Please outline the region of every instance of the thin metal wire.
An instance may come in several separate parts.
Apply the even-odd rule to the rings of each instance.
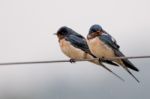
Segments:
[[[52,63],[57,63],[70,62],[70,60],[53,60],[51,61],[33,61],[19,62],[10,62],[0,63],[0,65],[17,65],[30,64],[42,64],[47,63],[45,64]],[[129,57],[118,57],[104,58],[100,58],[86,59],[77,59],[73,60],[76,62],[87,61],[99,60],[100,59],[105,61],[106,60],[112,60],[125,59],[138,59],[145,58],[143,59],[148,58],[150,58],[150,56],[131,56]]]

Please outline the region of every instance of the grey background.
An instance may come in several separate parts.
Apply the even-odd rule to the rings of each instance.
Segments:
[[[62,26],[66,25],[83,35],[86,36],[91,25],[96,23],[99,24],[115,38],[121,46],[121,50],[128,56],[150,55],[149,39],[150,33],[150,0],[78,0],[0,0],[0,62],[27,61],[49,60],[68,59],[61,51],[59,47],[57,38],[53,34]],[[4,66],[0,66],[0,99],[101,99],[145,99],[149,99],[150,95],[150,80],[149,75],[150,63],[149,59],[136,59],[131,61],[140,69],[140,73],[133,72],[141,82],[140,85],[122,69],[109,66],[111,68],[127,81],[122,82],[106,71],[102,68],[88,62],[81,62],[73,64],[67,63],[46,64],[30,65]]]

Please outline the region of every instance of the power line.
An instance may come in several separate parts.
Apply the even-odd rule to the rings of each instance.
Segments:
[[[48,63],[46,64],[51,63],[59,63],[68,62],[72,62],[69,60],[54,60],[50,61],[33,61],[19,62],[10,62],[0,63],[0,65],[17,65],[30,64],[41,64]],[[129,57],[118,57],[104,58],[100,58],[86,59],[74,59],[75,62],[89,61],[98,60],[99,60],[99,59],[104,61],[108,60],[112,60],[125,59],[138,59],[145,58],[143,59],[148,58],[150,58],[150,56],[131,56]]]

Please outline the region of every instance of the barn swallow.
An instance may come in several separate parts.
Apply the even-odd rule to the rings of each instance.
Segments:
[[[104,30],[103,29],[100,25],[96,24],[92,26],[91,26],[89,30],[89,32],[87,36],[87,41],[89,48],[92,53],[93,54],[97,57],[99,58],[104,57],[104,58],[119,57],[124,57],[125,55],[119,50],[120,46],[119,46],[114,38]],[[119,60],[114,60],[114,62],[115,62],[124,68],[138,83],[139,81],[131,72],[128,68],[132,69],[133,70],[138,72],[139,71],[138,68],[137,68],[127,59],[117,59]]]
[[[86,39],[81,35],[76,32],[70,28],[65,26],[62,27],[58,30],[56,34],[58,38],[58,40],[61,50],[64,54],[70,58],[70,62],[75,62],[75,59],[92,59],[97,57],[93,55],[89,49],[88,45],[87,44]],[[125,80],[118,75],[108,68],[101,62],[97,60],[91,60],[93,61],[89,61],[98,65],[100,65],[107,70],[117,77],[123,81]],[[106,61],[106,63],[118,66],[118,65],[110,61]]]

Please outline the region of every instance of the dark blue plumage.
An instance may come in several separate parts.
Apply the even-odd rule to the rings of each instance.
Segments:
[[[82,50],[87,53],[91,53],[87,44],[86,40],[84,39],[80,36],[73,34],[69,35],[65,38],[65,39],[70,42],[73,46]]]
[[[84,37],[74,32],[73,34],[68,35],[64,38],[72,44],[72,46],[74,46],[74,47],[78,48],[89,54],[88,53],[91,55],[95,58],[97,57],[92,54]],[[104,61],[104,62],[112,65],[119,66],[113,62],[108,60]],[[74,33],[75,33],[75,34]]]
[[[119,46],[113,41],[111,36],[107,34],[101,34],[103,35],[99,36],[99,39],[103,41],[103,42],[113,49],[119,50]]]
[[[95,56],[100,57],[98,56],[105,57],[124,57],[124,54],[119,50],[120,46],[119,46],[114,38],[109,34],[105,31],[104,31],[100,25],[96,24],[92,26],[91,26],[87,37],[88,41],[88,44],[90,49]],[[139,71],[138,68],[137,68],[127,59],[120,59],[120,61],[118,60],[114,61],[117,62],[119,64],[129,73],[139,82],[138,79],[127,69],[129,68],[136,71]],[[94,44],[96,45],[93,45]],[[98,47],[95,47],[96,46]],[[102,51],[104,52],[101,52]]]
[[[64,39],[69,42],[72,43],[70,44],[76,48],[80,49],[85,52],[89,54],[95,58],[97,57],[93,55],[90,50],[87,43],[85,38],[84,37],[73,30],[72,29],[65,26],[61,27],[57,32],[58,37],[60,34],[60,40],[63,35],[64,37]],[[119,66],[117,64],[111,61],[106,60],[106,61],[103,62],[116,66]],[[98,30],[98,27],[97,28]]]
[[[117,41],[114,42],[112,37],[110,35],[106,34],[101,34],[101,36],[99,36],[99,39],[105,43],[107,45],[113,49],[116,56],[122,56],[123,58],[124,55],[121,51],[120,53],[119,46],[116,42]],[[122,59],[123,63],[131,69],[135,70],[136,71],[140,71],[127,59]]]
[[[84,37],[73,30],[72,29],[65,26],[63,27],[62,27],[56,32],[58,33],[56,33],[59,40],[59,44],[61,49],[63,53],[72,59],[91,59],[96,58],[96,56],[92,54],[89,48],[85,38]],[[118,77],[119,79],[123,80],[123,79],[108,68],[103,64],[102,63],[101,61],[97,60],[91,60],[93,61],[89,61],[94,63],[100,65],[110,72],[114,75]],[[113,65],[118,66],[117,64],[110,61],[104,61],[107,63]]]
[[[103,30],[102,29],[102,27],[100,25],[97,24],[93,25],[91,28],[90,26],[89,33],[89,34],[99,31]]]

